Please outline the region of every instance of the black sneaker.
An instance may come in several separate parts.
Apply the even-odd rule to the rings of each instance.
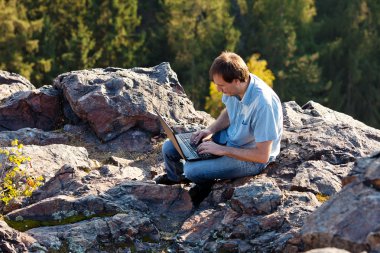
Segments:
[[[157,184],[172,185],[177,184],[180,182],[173,181],[168,178],[167,174],[163,174],[158,176],[153,179],[156,183]]]
[[[197,207],[209,194],[210,193],[212,188],[212,184],[204,184],[200,185],[196,184],[196,185],[191,188],[190,187],[189,194],[194,205],[195,206]]]

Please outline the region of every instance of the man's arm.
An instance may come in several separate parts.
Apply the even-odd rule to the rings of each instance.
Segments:
[[[207,129],[213,134],[224,129],[228,127],[230,123],[228,113],[226,109],[223,109],[223,110],[217,119],[217,120],[212,123]]]
[[[213,134],[224,129],[228,127],[230,123],[227,110],[225,109],[224,109],[219,116],[216,121],[215,121],[208,127],[207,128],[200,131],[195,132],[191,137],[190,141],[194,143],[198,143],[201,141],[205,139],[210,139],[207,137],[209,137]]]
[[[269,141],[261,142],[256,143],[256,147],[248,149],[223,146],[217,144],[211,141],[207,141],[200,144],[197,151],[201,154],[204,153],[211,153],[217,155],[224,156],[228,156],[239,160],[246,161],[261,163],[266,163],[268,162],[273,141]]]

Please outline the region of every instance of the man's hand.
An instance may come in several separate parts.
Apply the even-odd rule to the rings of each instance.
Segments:
[[[197,144],[202,141],[210,140],[212,135],[212,133],[211,131],[207,129],[203,129],[203,130],[198,131],[192,134],[192,135],[190,139],[191,143],[196,144]]]
[[[205,141],[201,143],[197,148],[198,153],[201,154],[208,153],[220,156],[223,156],[225,153],[225,146],[219,145],[212,141]]]

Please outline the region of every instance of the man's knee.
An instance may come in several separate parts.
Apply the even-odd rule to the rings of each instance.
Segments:
[[[195,182],[199,181],[202,177],[202,174],[200,169],[197,165],[196,167],[196,162],[187,162],[184,167],[184,173],[186,178],[194,182]]]
[[[173,153],[175,151],[175,147],[174,146],[170,140],[167,140],[163,143],[162,148],[162,153],[165,154],[169,155]]]

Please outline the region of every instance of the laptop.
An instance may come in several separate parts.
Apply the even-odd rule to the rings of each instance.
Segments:
[[[172,129],[166,122],[159,113],[155,110],[156,115],[157,114],[161,124],[168,138],[170,139],[174,146],[181,156],[181,157],[187,161],[192,161],[212,159],[218,158],[219,156],[207,153],[208,154],[199,154],[197,151],[197,144],[195,144],[191,143],[190,139],[192,135],[192,132],[176,134],[175,133]]]

